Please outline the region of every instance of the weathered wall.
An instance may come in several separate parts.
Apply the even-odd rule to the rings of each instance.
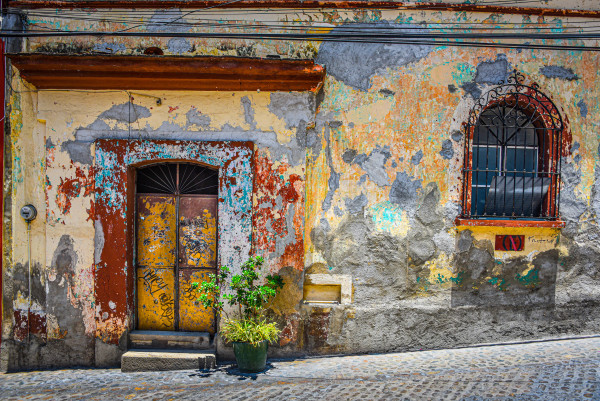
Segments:
[[[597,274],[591,266],[598,263],[597,185],[598,139],[588,110],[598,110],[598,101],[587,95],[598,91],[597,55],[593,53],[563,53],[461,49],[336,43],[321,45],[316,61],[327,66],[328,75],[317,117],[326,116],[329,121],[320,136],[320,146],[308,150],[307,184],[312,195],[307,197],[307,272],[351,275],[354,281],[353,305],[303,307],[307,348],[319,352],[356,352],[416,349],[595,332],[599,326],[594,314],[598,307]],[[565,143],[560,215],[566,222],[565,229],[492,227],[455,227],[455,218],[459,215],[464,138],[461,128],[476,97],[492,85],[504,79],[513,68],[519,69],[557,104],[573,138]],[[527,240],[524,252],[494,252],[494,236],[503,234],[524,234]]]
[[[598,331],[600,234],[597,217],[600,213],[599,124],[599,56],[592,52],[495,49],[370,44],[143,38],[85,39],[31,39],[24,44],[30,52],[141,54],[148,46],[160,46],[166,54],[307,57],[326,67],[328,74],[320,93],[149,92],[128,94],[121,91],[35,91],[16,76],[12,81],[11,114],[12,217],[10,238],[11,250],[5,270],[2,357],[9,369],[41,366],[114,364],[124,347],[131,319],[111,320],[114,327],[101,327],[117,311],[132,311],[124,296],[112,307],[108,298],[99,303],[94,258],[113,234],[110,228],[94,223],[95,187],[101,184],[93,166],[98,163],[97,139],[205,141],[253,141],[252,247],[268,259],[269,270],[283,273],[288,285],[275,301],[271,312],[284,330],[274,354],[389,351],[447,347],[478,343],[594,333]],[[461,129],[476,98],[506,76],[515,67],[554,101],[569,127],[562,167],[561,214],[565,228],[456,227],[455,220],[459,213],[464,136]],[[390,11],[315,11],[246,15],[247,20],[320,22],[338,25],[353,21],[388,27],[397,22],[413,30],[421,21],[486,22],[492,30],[499,22],[533,23],[530,17]],[[40,321],[28,343],[20,328],[26,311],[26,228],[16,212],[26,201],[37,205],[41,215],[32,225],[34,281],[32,321]],[[310,274],[330,275],[333,280],[352,280],[349,304],[303,303],[303,284]],[[525,234],[524,252],[493,251],[496,234]],[[178,9],[149,14],[142,28],[151,32],[167,28],[158,23],[184,16]],[[575,19],[536,20],[540,28],[582,22]],[[37,20],[61,29],[73,21]],[[113,29],[127,28],[128,24],[107,24]],[[118,333],[108,339],[99,333]],[[177,25],[183,31],[198,29]],[[109,19],[110,12],[97,13]]]
[[[127,188],[127,167],[148,160],[193,160],[220,167],[222,171],[219,213],[220,223],[220,263],[235,266],[248,255],[251,248],[267,257],[269,268],[276,271],[285,266],[301,271],[303,266],[304,174],[304,128],[314,117],[313,94],[225,93],[152,93],[150,97],[134,93],[129,104],[127,93],[116,91],[88,93],[76,92],[31,91],[16,77],[13,84],[12,160],[15,167],[12,197],[13,207],[14,268],[6,269],[3,335],[5,369],[80,365],[115,366],[127,342],[126,332],[133,326],[133,306],[131,261],[127,256]],[[38,208],[39,216],[32,225],[32,257],[34,261],[32,322],[39,322],[31,332],[37,335],[27,342],[26,324],[27,310],[26,238],[25,226],[18,213],[21,206],[30,202]],[[250,141],[250,153],[226,145],[232,141]],[[243,165],[232,161],[237,153],[246,154]],[[156,96],[162,98],[162,105],[156,106]],[[121,140],[96,142],[106,138]]]

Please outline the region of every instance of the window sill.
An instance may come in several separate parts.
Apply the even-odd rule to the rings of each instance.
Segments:
[[[457,218],[454,223],[458,226],[484,226],[507,227],[539,227],[558,228],[562,228],[565,226],[565,222],[561,220],[548,221],[534,220],[496,220],[474,219],[469,219]]]

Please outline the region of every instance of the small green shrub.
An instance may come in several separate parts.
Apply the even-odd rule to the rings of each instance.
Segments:
[[[248,319],[228,319],[221,326],[220,334],[229,342],[246,342],[255,345],[265,340],[271,342],[275,342],[278,338],[281,331],[274,322],[268,323],[263,319],[256,320]]]
[[[199,300],[205,308],[214,308],[219,316],[225,315],[225,320],[221,324],[220,334],[229,342],[249,342],[255,344],[265,340],[271,342],[276,341],[280,332],[275,323],[268,323],[264,317],[264,312],[269,301],[283,288],[284,284],[282,277],[278,275],[267,275],[265,284],[257,284],[259,277],[259,271],[263,268],[264,260],[261,256],[253,256],[241,265],[241,274],[232,275],[227,285],[228,279],[231,273],[228,267],[222,265],[217,274],[209,274],[209,281],[198,283],[193,283],[192,287],[199,292]],[[225,302],[230,306],[237,306],[239,315],[235,317],[228,316],[224,310]]]

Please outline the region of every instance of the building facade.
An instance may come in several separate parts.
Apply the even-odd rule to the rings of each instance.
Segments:
[[[218,320],[196,304],[190,286],[221,264],[236,268],[252,253],[266,257],[268,271],[282,274],[287,285],[268,311],[284,331],[270,352],[275,356],[402,351],[593,334],[600,328],[600,223],[600,103],[599,42],[591,31],[600,21],[600,6],[594,1],[551,1],[526,7],[480,5],[448,0],[436,3],[364,2],[309,2],[137,1],[121,2],[16,0],[4,8],[3,31],[7,55],[4,131],[4,190],[1,369],[14,370],[72,366],[118,366],[133,330],[194,331],[210,333],[221,358],[229,356],[229,347],[218,340]]]

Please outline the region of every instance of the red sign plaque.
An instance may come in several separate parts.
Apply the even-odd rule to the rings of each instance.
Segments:
[[[524,248],[524,235],[496,235],[495,240],[495,250],[506,251],[522,251]]]

